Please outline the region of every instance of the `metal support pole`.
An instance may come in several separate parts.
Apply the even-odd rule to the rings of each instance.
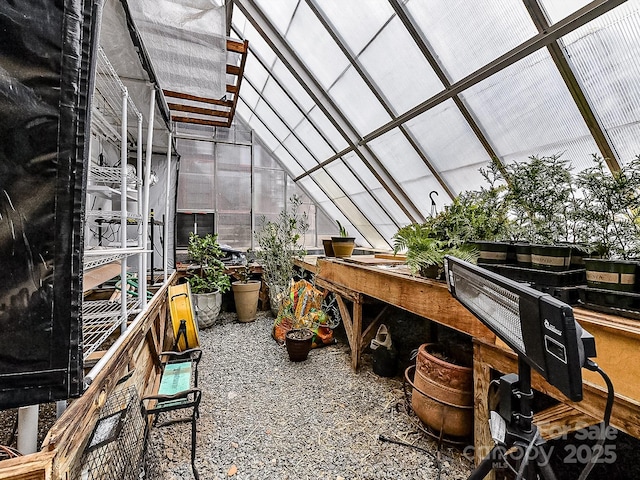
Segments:
[[[18,411],[18,432],[17,447],[18,451],[24,455],[35,453],[37,449],[38,421],[39,413],[39,405],[30,405],[32,406],[20,407]]]
[[[146,244],[148,236],[149,195],[153,146],[153,130],[155,111],[155,97],[156,93],[155,86],[151,84],[150,93],[148,124],[147,137],[146,154],[143,186],[144,184],[142,226],[142,236],[144,240],[144,248],[146,251]],[[147,270],[147,253],[143,253],[143,264],[142,268],[144,273],[143,278],[140,279],[140,293],[141,307],[144,311],[147,303],[147,278],[146,274]],[[154,255],[152,250],[151,255]]]
[[[127,162],[128,156],[127,133],[128,91],[126,87],[122,90],[121,146],[120,148],[121,178],[121,185],[120,200],[121,204],[120,233],[121,249],[127,249]],[[120,329],[122,335],[127,327],[127,259],[126,257],[121,260],[121,277],[120,281],[121,287],[121,324]]]
[[[142,115],[138,115],[137,128],[137,186],[137,212],[140,218],[144,218],[143,205],[143,151],[142,149],[143,137],[142,133],[143,121]],[[142,253],[138,254],[138,293],[142,295],[142,283],[146,277],[146,273],[143,259],[146,253]],[[144,251],[146,248],[146,240],[143,234],[142,226],[138,226],[138,248]],[[140,295],[141,303],[142,305],[142,298],[146,299],[146,292],[144,296]]]
[[[172,134],[171,130],[168,134],[167,161],[166,183],[164,224],[163,228],[164,234],[164,247],[163,251],[164,275],[164,282],[166,282],[168,277],[168,236],[169,230],[168,225],[170,216],[169,211],[170,203],[169,199],[170,195],[171,167],[172,143]]]

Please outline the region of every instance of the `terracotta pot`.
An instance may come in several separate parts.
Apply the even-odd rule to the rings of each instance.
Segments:
[[[413,384],[408,378],[410,366],[405,375],[413,387],[412,400],[412,408],[421,421],[434,430],[451,437],[467,437],[472,433],[473,423],[473,371],[471,367],[462,366],[443,360],[432,354],[442,350],[438,344],[424,344],[419,348]]]
[[[294,329],[287,332],[285,343],[290,360],[294,362],[299,362],[307,359],[310,349],[311,351],[313,334],[309,329]]]
[[[238,281],[232,283],[232,287],[238,320],[241,322],[248,322],[256,320],[257,307],[261,283],[259,280],[250,280],[246,283]]]

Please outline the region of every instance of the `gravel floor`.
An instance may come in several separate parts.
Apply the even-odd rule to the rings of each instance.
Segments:
[[[470,474],[470,464],[457,450],[442,447],[440,469],[434,455],[437,451],[435,442],[421,432],[415,422],[404,410],[401,380],[378,377],[367,363],[357,375],[350,368],[349,348],[344,341],[332,346],[312,350],[306,362],[290,363],[285,348],[277,345],[270,335],[273,317],[264,311],[254,323],[242,324],[235,321],[235,314],[223,313],[214,326],[201,332],[203,357],[200,367],[200,383],[203,393],[198,431],[196,464],[202,479],[333,479],[438,479],[464,479]],[[152,432],[147,457],[147,478],[161,480],[192,479],[189,452],[190,424],[177,424],[156,429]],[[380,441],[379,435],[416,445],[433,453],[427,453],[413,448]]]

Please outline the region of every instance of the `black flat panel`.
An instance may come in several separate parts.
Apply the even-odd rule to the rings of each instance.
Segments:
[[[85,165],[88,148],[89,95],[94,69],[94,22],[97,0],[16,0],[0,3],[0,66],[4,74],[0,77],[0,408],[47,402],[79,395],[82,389],[82,348],[80,320],[83,230],[82,225],[86,179]]]

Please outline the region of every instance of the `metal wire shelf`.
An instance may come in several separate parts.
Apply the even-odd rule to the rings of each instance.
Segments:
[[[99,256],[89,256],[85,255],[83,261],[83,266],[85,270],[87,270],[111,263],[112,262],[125,258],[132,253],[116,253],[105,251],[104,255],[96,254]]]
[[[122,215],[121,211],[94,210],[86,212],[86,221],[94,223],[99,223],[99,221],[109,222],[115,220],[119,221],[121,219]],[[142,221],[142,215],[136,213],[130,212],[126,212],[127,224],[136,224]]]
[[[90,170],[88,179],[90,183],[105,185],[120,184],[122,176],[120,167],[109,167],[94,165],[92,165]],[[141,184],[141,179],[136,176],[133,172],[128,172],[126,177],[128,186],[137,186]]]
[[[102,300],[88,301],[84,301],[82,305],[83,359],[85,359],[92,353],[97,350],[122,323],[121,308],[120,298],[116,301]],[[131,312],[139,308],[140,303],[137,297],[127,295],[127,311]]]

